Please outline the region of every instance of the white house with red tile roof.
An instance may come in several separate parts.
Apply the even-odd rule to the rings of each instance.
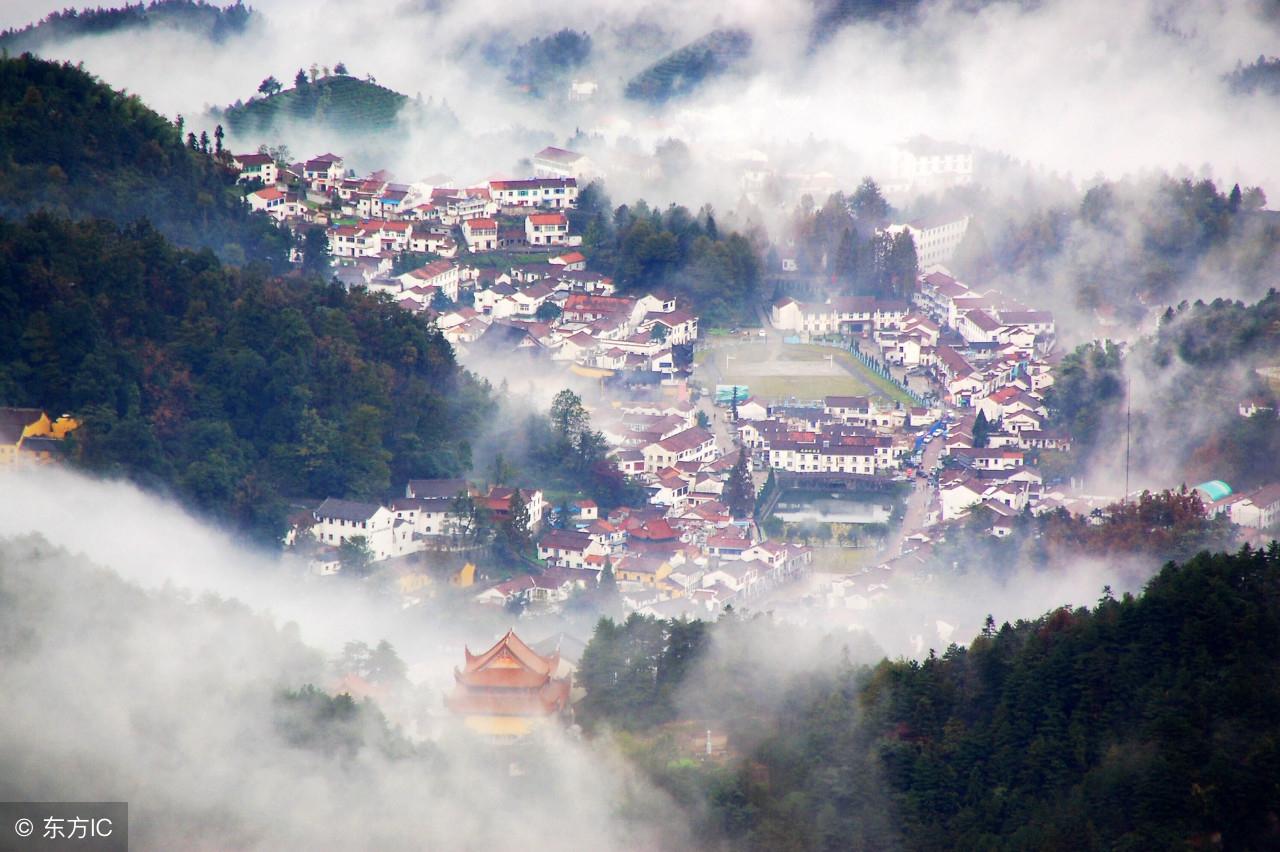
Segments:
[[[586,264],[586,258],[580,251],[571,251],[563,254],[552,257],[548,259],[548,263],[559,267],[565,271],[580,271],[585,270]]]
[[[253,153],[249,154],[234,155],[232,159],[232,166],[240,172],[237,178],[238,183],[260,180],[264,186],[273,186],[277,183],[279,176],[278,167],[273,158],[267,154]]]
[[[309,189],[318,192],[327,192],[337,186],[343,178],[343,160],[340,156],[330,153],[326,153],[306,161],[303,167],[303,177]]]
[[[441,259],[433,262],[407,273],[401,275],[398,279],[406,289],[414,287],[436,288],[452,301],[457,302],[459,293],[460,268],[456,263]]]
[[[490,251],[498,248],[498,221],[491,218],[474,218],[462,222],[462,231],[469,250],[473,252]]]
[[[562,212],[534,214],[525,217],[525,239],[531,246],[548,245],[565,245],[568,241],[568,220]]]
[[[379,255],[381,250],[378,231],[359,226],[332,226],[327,231],[330,255],[336,257],[371,257]]]
[[[248,194],[245,199],[253,211],[264,212],[278,220],[284,219],[287,214],[286,194],[274,186],[268,186]]]

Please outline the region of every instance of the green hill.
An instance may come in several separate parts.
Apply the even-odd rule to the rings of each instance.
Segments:
[[[179,250],[144,223],[120,229],[102,220],[74,222],[39,214],[23,222],[0,220],[0,403],[71,413],[83,422],[73,439],[72,460],[87,469],[121,475],[179,497],[186,505],[271,540],[283,533],[287,496],[385,498],[409,476],[459,476],[470,466],[469,438],[480,431],[490,406],[488,387],[457,367],[450,345],[429,322],[396,306],[390,299],[296,277],[275,279],[253,264],[242,269],[221,265],[211,253]]]
[[[657,104],[691,93],[704,81],[725,73],[743,61],[750,53],[752,45],[751,37],[745,30],[721,28],[671,53],[635,76],[626,86],[625,93],[628,98]]]
[[[261,260],[279,269],[286,265],[290,238],[261,214],[250,214],[234,184],[235,176],[213,156],[185,145],[178,128],[133,97],[118,93],[77,67],[24,56],[0,59],[0,216],[20,216],[39,209],[68,217],[101,217],[125,224],[144,218],[182,246],[211,248],[232,261]]]
[[[238,1],[224,7],[198,0],[156,0],[149,4],[127,4],[120,8],[70,9],[52,13],[38,22],[19,29],[13,29],[0,33],[0,48],[15,54],[25,51],[38,51],[47,45],[80,37],[93,36],[152,27],[166,27],[196,33],[217,43],[244,31],[252,20],[253,12]]]
[[[375,132],[392,128],[396,123],[398,116],[409,100],[407,96],[371,82],[344,75],[332,75],[264,97],[252,99],[245,103],[227,108],[222,115],[229,131],[238,136],[270,133],[291,122],[310,123],[347,132]]]

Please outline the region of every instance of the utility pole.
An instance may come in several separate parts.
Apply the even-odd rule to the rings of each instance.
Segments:
[[[1130,492],[1130,457],[1131,435],[1131,382],[1126,375],[1125,385],[1126,389],[1126,433],[1125,456],[1125,481],[1124,494],[1122,499],[1122,503],[1127,504],[1127,499]]]

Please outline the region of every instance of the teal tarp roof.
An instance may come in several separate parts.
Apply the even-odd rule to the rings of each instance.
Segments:
[[[1211,480],[1196,486],[1195,489],[1204,493],[1210,500],[1215,501],[1223,499],[1233,494],[1231,487],[1223,481],[1219,480]]]

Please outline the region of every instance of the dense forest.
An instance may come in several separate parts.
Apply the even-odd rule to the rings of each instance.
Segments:
[[[1071,462],[1082,469],[1099,454],[1123,445],[1126,380],[1135,384],[1132,418],[1136,463],[1167,468],[1172,465],[1200,479],[1221,478],[1238,490],[1280,480],[1280,428],[1274,410],[1263,410],[1249,418],[1238,415],[1239,403],[1251,398],[1274,402],[1278,393],[1256,370],[1280,364],[1280,292],[1273,290],[1253,304],[1227,299],[1182,304],[1167,309],[1154,336],[1140,340],[1127,352],[1109,341],[1085,343],[1064,358],[1046,397],[1053,425],[1069,429],[1075,440]]]
[[[53,12],[45,18],[24,28],[0,32],[0,48],[14,54],[24,51],[38,51],[46,45],[75,38],[102,35],[128,30],[162,26],[191,32],[218,42],[245,31],[252,19],[253,12],[238,0],[225,6],[198,0],[153,0],[149,3],[126,4],[117,8],[87,8],[80,10],[72,8]]]
[[[66,217],[103,217],[122,224],[144,219],[176,243],[193,248],[211,248],[229,262],[261,261],[276,272],[286,268],[291,237],[264,216],[250,214],[235,186],[235,175],[215,156],[222,146],[216,127],[201,131],[207,143],[202,148],[193,136],[184,140],[183,128],[154,113],[136,98],[114,91],[78,67],[24,56],[0,59],[0,216],[20,216],[37,209]],[[212,151],[206,152],[209,130],[215,134]]]
[[[582,659],[588,722],[633,730],[623,741],[634,758],[698,820],[704,841],[755,849],[1067,849],[1275,848],[1280,836],[1280,545],[1269,550],[1195,556],[1181,564],[1170,563],[1137,595],[1115,599],[1106,588],[1094,608],[1063,606],[1036,619],[998,626],[993,618],[967,648],[954,645],[923,660],[856,664],[865,649],[849,648],[846,637],[827,637],[824,665],[813,671],[739,652],[796,645],[796,629],[759,617],[728,616],[711,625],[632,618],[621,626],[604,619]],[[702,721],[729,733],[729,753],[724,761],[692,761],[661,726],[678,700]]]
[[[212,253],[178,250],[146,222],[120,228],[102,221],[67,222],[39,213],[25,222],[0,220],[0,401],[76,414],[85,424],[76,434],[75,459],[86,468],[127,475],[145,484],[172,489],[190,505],[268,538],[281,533],[289,497],[384,498],[407,478],[463,475],[471,464],[468,437],[483,423],[492,405],[488,387],[457,367],[450,345],[425,321],[396,307],[389,299],[297,277],[271,278],[257,265],[239,269],[222,265]]]
[[[621,293],[636,294],[662,289],[681,298],[687,305],[694,306],[705,325],[723,325],[753,317],[753,305],[759,300],[762,275],[759,246],[745,234],[722,232],[716,224],[713,212],[707,207],[695,214],[683,206],[673,205],[664,210],[652,209],[643,201],[613,209],[600,183],[594,182],[581,190],[578,208],[569,213],[571,230],[583,234],[583,247],[592,268],[613,277]]]

